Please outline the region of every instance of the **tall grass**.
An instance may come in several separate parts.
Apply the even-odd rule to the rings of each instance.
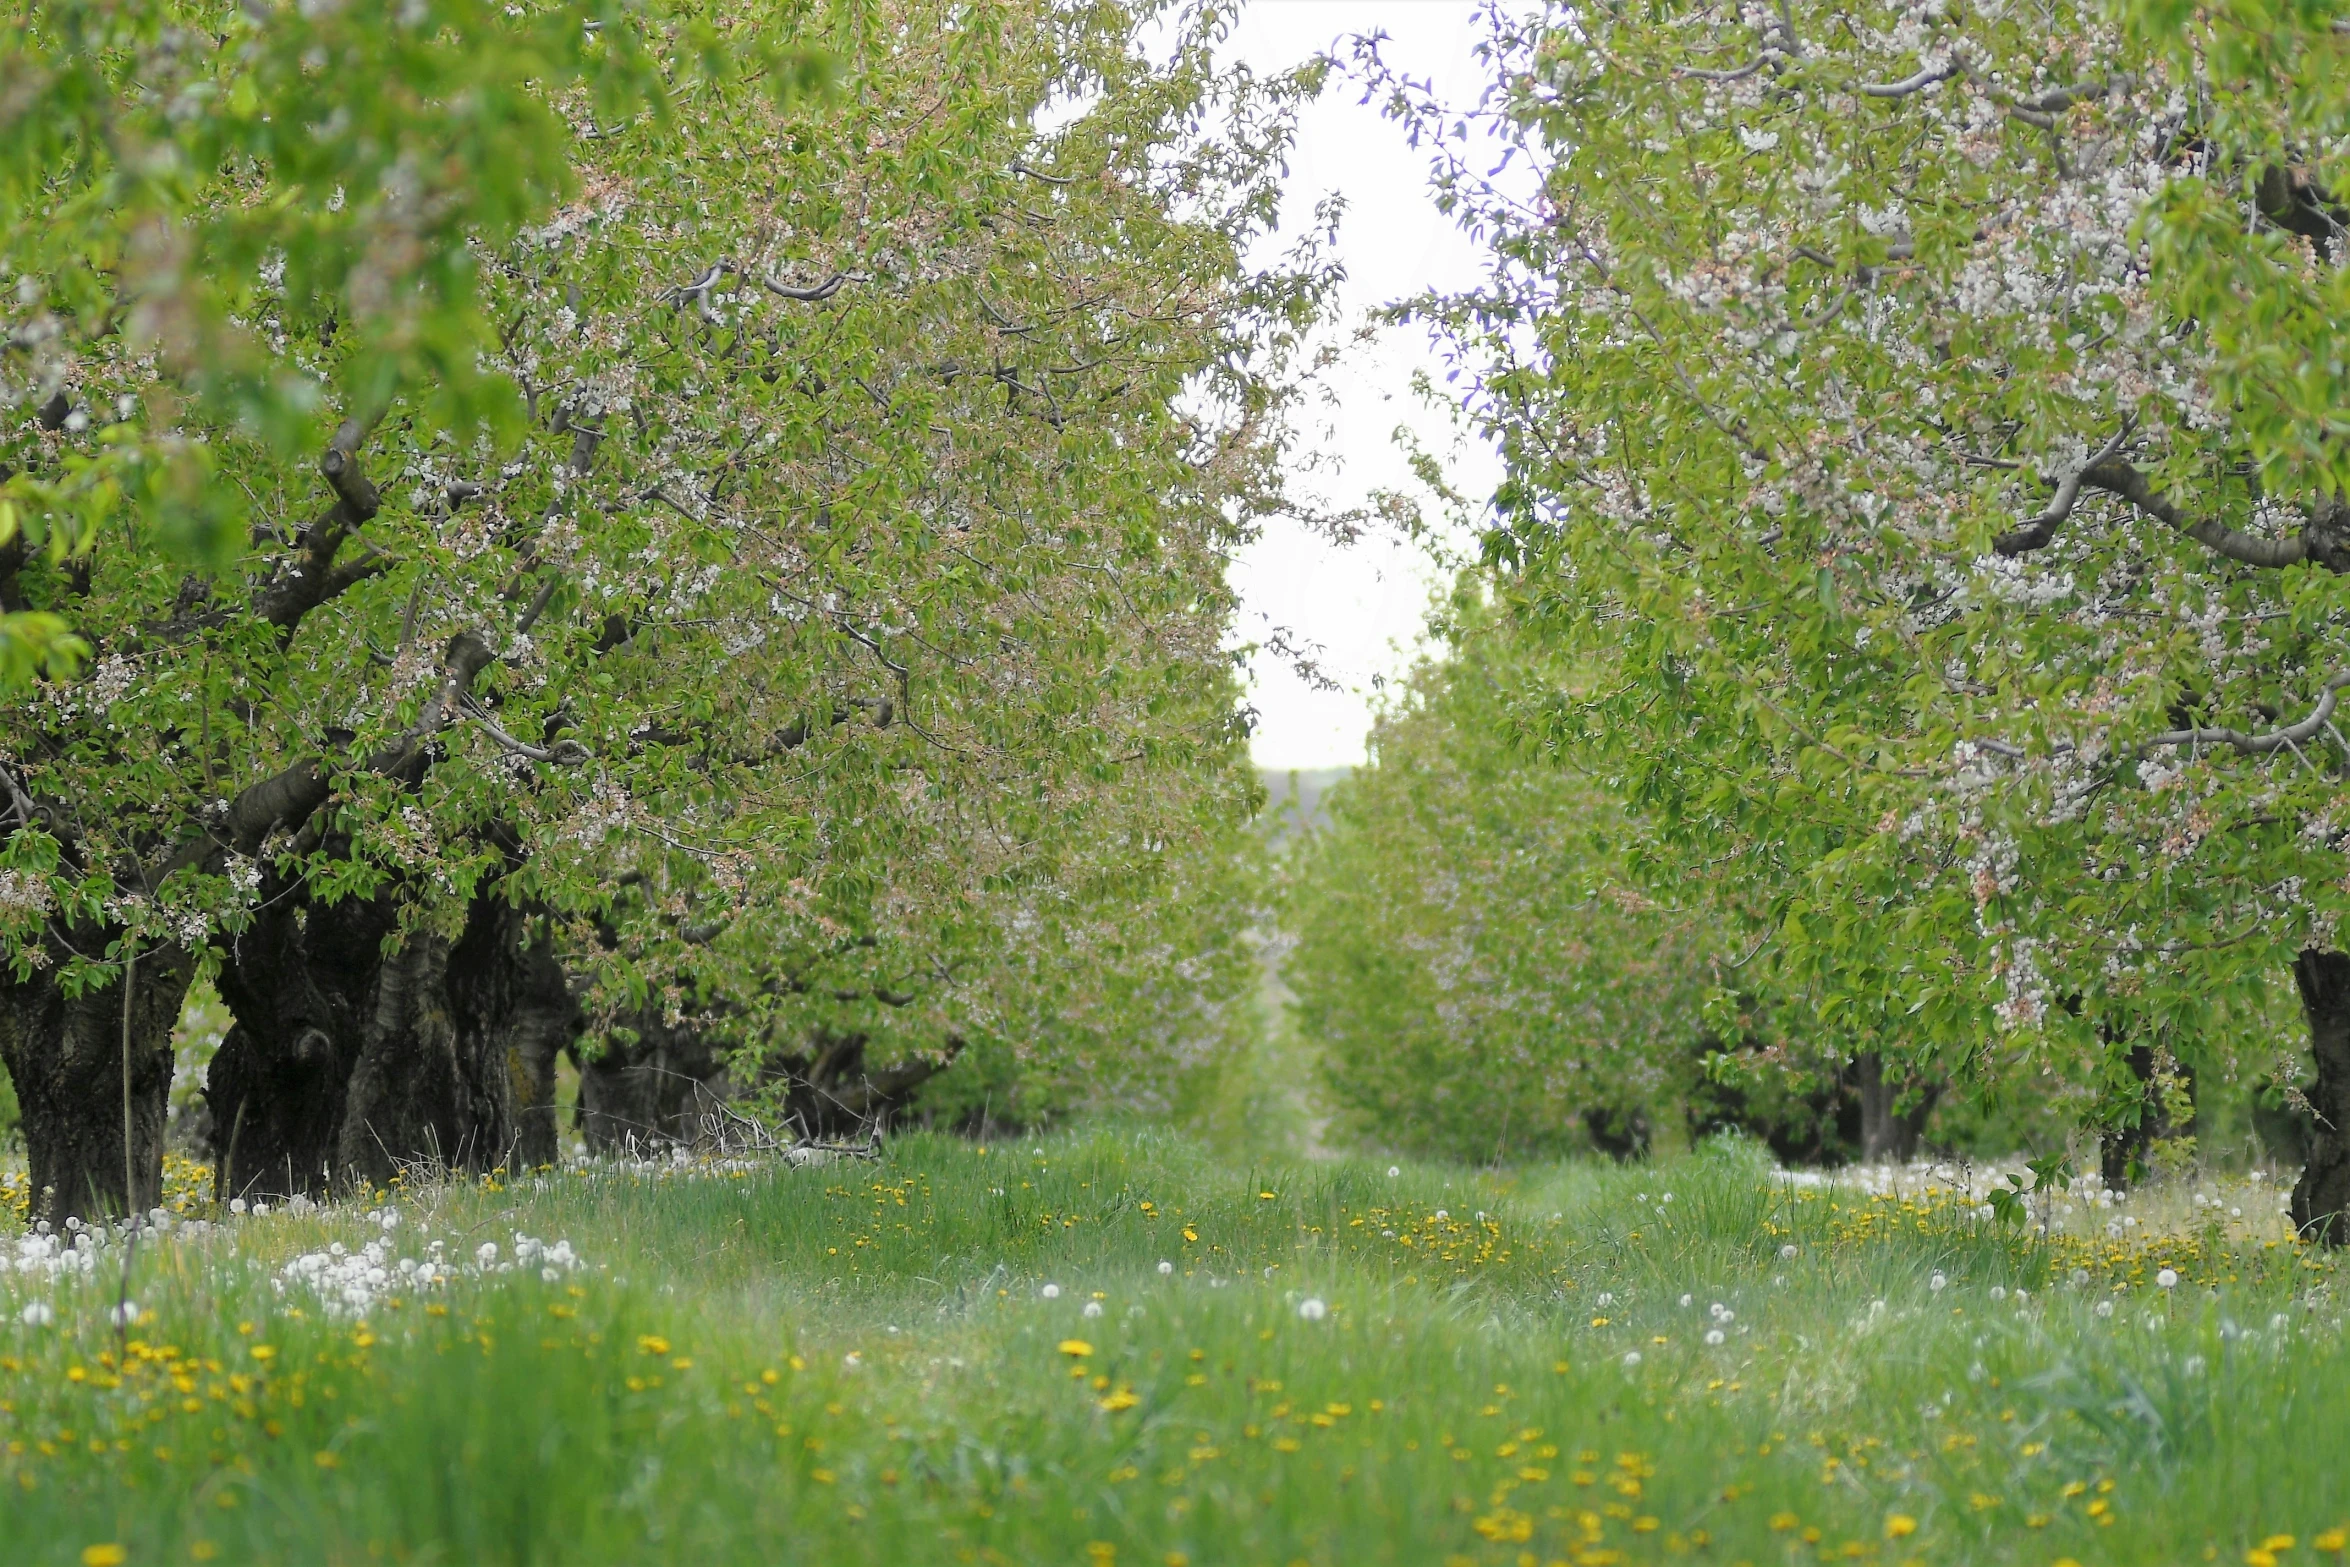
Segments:
[[[548,1282],[526,1269],[388,1297],[358,1321],[276,1280],[288,1257],[373,1234],[358,1208],[232,1221],[218,1234],[145,1248],[129,1283],[140,1323],[111,1327],[112,1263],[58,1293],[52,1325],[17,1320],[49,1287],[0,1275],[0,1555],[13,1562],[127,1561],[534,1563],[659,1562],[1474,1563],[1655,1561],[2233,1562],[2288,1533],[2300,1558],[2350,1516],[2350,1390],[2330,1266],[2237,1232],[2214,1287],[2135,1283],[2136,1261],[1988,1225],[1948,1201],[1863,1226],[1852,1193],[1790,1190],[1750,1155],[1721,1149],[1629,1170],[1568,1166],[1503,1177],[1440,1167],[1239,1162],[1152,1130],[1109,1128],[1009,1146],[907,1138],[881,1164],[707,1175],[613,1174],[398,1194],[403,1248],[564,1237],[594,1265]]]

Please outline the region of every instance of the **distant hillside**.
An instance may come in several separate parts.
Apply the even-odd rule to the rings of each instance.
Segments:
[[[1276,841],[1287,838],[1302,827],[1319,825],[1325,820],[1321,801],[1330,788],[1352,774],[1352,767],[1335,767],[1285,772],[1260,768],[1260,775],[1270,797],[1263,820],[1270,824]],[[1290,809],[1294,792],[1295,809]]]

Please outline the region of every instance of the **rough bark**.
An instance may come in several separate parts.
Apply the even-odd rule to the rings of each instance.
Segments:
[[[400,920],[398,892],[306,909],[289,897],[241,940],[224,966],[221,989],[236,1020],[207,1082],[223,1192],[243,1196],[327,1195],[342,1187],[383,1183],[407,1167],[481,1171],[551,1162],[556,1154],[552,1082],[556,1055],[578,1030],[577,1012],[549,942],[531,937],[529,918],[490,889],[477,896],[456,942],[432,931],[411,931],[387,954]]]
[[[2305,1236],[2333,1247],[2350,1244],[2350,953],[2303,950],[2295,963],[2295,976],[2310,1030],[2316,1076],[2307,1093],[2314,1117],[2305,1166],[2292,1194],[2290,1213],[2296,1228]]]
[[[710,1097],[727,1098],[731,1087],[714,1033],[691,1020],[671,1023],[657,1005],[641,1009],[627,1021],[637,1037],[629,1042],[607,1039],[598,1053],[580,1058],[579,1129],[591,1152],[601,1155],[623,1155],[695,1140]]]
[[[492,897],[474,903],[465,934],[449,957],[448,984],[458,1035],[458,1057],[484,1078],[503,1074],[508,1111],[509,1165],[533,1168],[555,1162],[560,1154],[554,1090],[558,1055],[575,1044],[585,1020],[543,920],[535,912]]]
[[[60,1222],[71,1215],[89,1218],[151,1208],[160,1200],[164,1139],[173,1064],[172,1035],[194,973],[190,956],[176,947],[161,947],[139,954],[129,1010],[130,1146],[125,1160],[124,1081],[125,1006],[122,980],[69,997],[57,980],[57,959],[25,980],[0,980],[0,1049],[18,1098],[33,1198],[31,1218]],[[76,931],[83,950],[104,950],[111,933]]]
[[[909,1106],[921,1085],[951,1064],[964,1048],[961,1039],[950,1039],[939,1057],[914,1057],[891,1067],[871,1070],[865,1060],[870,1038],[863,1034],[818,1028],[811,1033],[804,1050],[771,1059],[762,1076],[785,1080],[784,1119],[804,1135],[829,1140],[883,1131]]]
[[[2148,1171],[2147,1157],[2155,1142],[2195,1134],[2199,1118],[2192,1110],[2184,1121],[2173,1120],[2161,1083],[2163,1056],[2153,1044],[2132,1044],[2124,1057],[2133,1083],[2133,1099],[2121,1108],[2118,1120],[2101,1135],[2100,1176],[2108,1189],[2123,1190],[2144,1179]],[[2191,1104],[2196,1085],[2192,1069],[2172,1061],[2171,1070],[2186,1089]],[[2108,1044],[2118,1042],[2119,1035],[2107,1031]]]
[[[1870,1164],[1906,1162],[1915,1156],[1925,1126],[1940,1092],[1938,1084],[1911,1085],[1887,1074],[1880,1052],[1857,1052],[1850,1068],[1851,1087],[1859,1105],[1861,1159]],[[1905,1094],[1913,1101],[1907,1111],[1898,1108]]]
[[[234,1020],[208,1071],[205,1094],[214,1131],[216,1187],[225,1197],[329,1196],[349,1083],[358,1056],[383,941],[396,925],[397,907],[390,899],[348,899],[333,905],[305,906],[297,889],[274,883],[266,880],[256,922],[234,941],[216,982]]]

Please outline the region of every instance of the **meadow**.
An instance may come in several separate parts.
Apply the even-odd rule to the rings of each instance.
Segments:
[[[812,1166],[588,1165],[513,1182],[427,1183],[301,1212],[213,1214],[193,1170],[175,1166],[173,1226],[139,1241],[0,1233],[0,1554],[21,1564],[774,1562],[1212,1564],[2006,1563],[2323,1562],[2350,1522],[2350,1380],[2336,1267],[2285,1233],[2273,1178],[2186,1181],[2120,1202],[2070,1200],[2017,1225],[1984,1216],[1990,1170],[1790,1179],[1736,1145],[1639,1166],[1561,1165],[1506,1174],[1364,1161],[1241,1166],[1173,1133],[1111,1126],[1000,1145],[908,1136],[879,1159]]]

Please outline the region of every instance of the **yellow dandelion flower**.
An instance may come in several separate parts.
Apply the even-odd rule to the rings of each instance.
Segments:
[[[2320,1532],[2314,1537],[2311,1543],[2314,1549],[2329,1553],[2340,1553],[2350,1546],[2350,1530],[2338,1527]]]
[[[109,1542],[87,1546],[81,1553],[82,1567],[121,1567],[127,1560],[127,1551],[120,1544]]]
[[[1059,1353],[1075,1358],[1083,1358],[1093,1354],[1093,1346],[1087,1341],[1072,1338],[1061,1341],[1057,1347]]]
[[[1901,1513],[1895,1513],[1888,1516],[1885,1523],[1885,1533],[1888,1538],[1894,1539],[1903,1538],[1915,1533],[1919,1527],[1918,1522],[1913,1516]]]
[[[2281,1533],[2272,1535],[2262,1541],[2259,1548],[2266,1551],[2275,1552],[2291,1550],[2297,1542],[2294,1535]]]

